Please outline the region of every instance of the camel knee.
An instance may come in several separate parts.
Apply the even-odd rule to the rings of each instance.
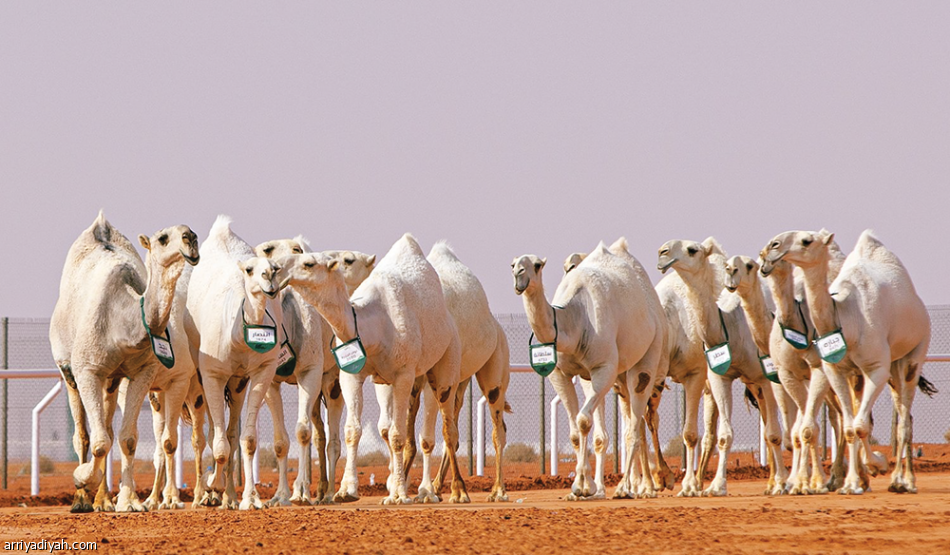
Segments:
[[[733,435],[731,431],[725,432],[721,432],[718,436],[718,447],[721,449],[727,449],[731,446],[733,439]]]
[[[812,425],[803,425],[800,431],[801,440],[807,443],[811,443],[815,439],[816,435],[816,428]]]
[[[582,413],[577,416],[576,422],[581,435],[586,435],[590,432],[591,428],[591,421],[589,417]]]
[[[768,436],[768,441],[771,445],[775,446],[780,447],[782,446],[783,440],[780,435],[773,434]]]
[[[172,438],[167,438],[163,441],[162,446],[164,453],[168,455],[172,455],[176,452],[177,446],[176,442],[173,441]]]
[[[694,449],[698,442],[698,434],[693,431],[684,433],[683,440],[686,445]]]
[[[244,452],[252,455],[256,452],[257,444],[256,437],[248,435],[243,437],[241,442]],[[286,449],[286,444],[284,444],[284,449]],[[275,447],[275,453],[276,451],[276,445]]]
[[[570,440],[572,445],[575,450],[580,448],[580,438],[579,434],[574,433],[570,433]]]
[[[96,459],[101,458],[105,456],[108,451],[108,444],[104,441],[96,441],[93,445],[92,450],[92,454]]]
[[[121,441],[120,444],[124,453],[132,458],[135,454],[137,444],[137,440],[134,436],[130,436]]]
[[[273,448],[276,458],[281,459],[286,458],[288,451],[288,446],[287,442],[281,439],[282,440],[275,440]]]
[[[311,429],[309,425],[303,424],[298,423],[296,430],[296,436],[297,440],[300,445],[305,445],[309,443],[312,437]]]
[[[595,435],[593,445],[595,452],[600,453],[606,452],[608,444],[607,437],[600,435]]]
[[[852,427],[846,427],[844,430],[844,438],[846,442],[850,444],[856,441],[857,437],[856,430]]]
[[[362,429],[360,425],[346,425],[344,432],[345,436],[345,440],[348,445],[358,443],[362,433]]]
[[[421,439],[420,443],[420,447],[423,453],[427,455],[431,454],[434,448],[434,444],[429,441],[430,440],[425,439]]]

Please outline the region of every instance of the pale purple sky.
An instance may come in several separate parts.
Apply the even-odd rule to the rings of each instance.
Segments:
[[[656,282],[655,250],[668,239],[717,237],[729,253],[754,255],[775,234],[790,229],[832,229],[847,252],[868,226],[905,262],[926,304],[950,304],[950,222],[950,2],[656,2],[412,2],[252,3],[238,2],[84,3],[0,2],[0,188],[1,316],[47,317],[52,313],[66,250],[100,210],[129,238],[185,222],[204,240],[217,213],[231,214],[236,232],[252,244],[303,233],[317,249],[351,248],[383,255],[402,232],[412,231],[426,249],[444,237],[481,279],[495,312],[522,312],[522,301],[514,294],[509,265],[514,256],[531,252],[550,259],[545,278],[549,299],[561,277],[563,257],[624,236]]]

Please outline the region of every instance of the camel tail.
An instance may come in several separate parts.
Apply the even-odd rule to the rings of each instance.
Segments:
[[[925,376],[921,375],[918,381],[918,389],[927,396],[932,398],[935,394],[939,392],[935,385],[924,377]]]
[[[749,404],[757,410],[761,410],[758,402],[756,398],[749,388],[747,386],[745,389],[745,398],[747,403],[747,407]]]
[[[510,414],[513,413],[512,406],[511,408],[510,404],[506,401],[504,409],[505,412]]]

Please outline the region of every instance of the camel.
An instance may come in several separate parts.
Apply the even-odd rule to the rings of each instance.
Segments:
[[[898,258],[868,230],[862,233],[853,251],[848,255],[837,278],[828,286],[829,247],[835,235],[824,229],[818,232],[790,231],[775,236],[763,251],[763,259],[770,263],[785,260],[801,268],[804,276],[805,295],[818,338],[814,340],[828,381],[840,399],[851,400],[852,390],[848,380],[849,375],[858,374],[864,378],[863,394],[856,415],[851,402],[841,402],[844,424],[844,437],[848,444],[849,458],[848,472],[838,492],[842,494],[861,494],[868,489],[859,472],[859,440],[868,439],[871,423],[871,409],[885,382],[890,384],[896,410],[899,414],[897,459],[888,491],[916,493],[916,485],[913,467],[911,408],[930,341],[930,319],[924,304],[917,294],[908,272]],[[806,414],[801,427],[803,437],[816,434],[816,423]]]
[[[343,404],[339,388],[339,370],[331,353],[329,342],[333,331],[312,305],[303,300],[291,286],[281,291],[281,302],[289,341],[288,352],[295,354],[293,366],[286,364],[283,372],[279,369],[265,399],[272,414],[275,431],[275,452],[278,462],[278,488],[268,505],[332,503],[335,469],[340,453],[339,433]],[[283,421],[283,405],[279,390],[281,383],[297,384],[300,397],[296,435],[301,451],[298,474],[291,493],[287,477],[287,449],[288,437]],[[345,282],[349,291],[355,289],[371,272],[375,263],[375,256],[353,251],[326,251],[326,255],[340,259]],[[257,246],[254,251],[260,256],[277,260],[287,256],[311,251],[309,244],[301,235],[291,239],[269,241]],[[320,482],[315,500],[310,497],[311,469],[309,442],[313,438],[320,462]],[[325,429],[319,403],[321,397],[326,401],[329,424],[329,435]]]
[[[682,294],[673,289],[671,281],[680,281],[675,273],[664,277],[655,289],[666,314],[669,327],[669,338],[670,354],[669,377],[678,383],[690,382],[687,391],[692,391],[697,387],[700,394],[703,390],[705,379],[705,360],[702,353],[701,341],[697,340],[692,342],[686,337],[684,322],[688,318],[681,302]],[[655,456],[650,462],[654,486],[657,490],[672,489],[674,484],[673,474],[663,456],[662,449],[658,434],[659,419],[658,408],[665,385],[665,378],[662,382],[655,384],[644,418],[651,434]],[[700,396],[696,396],[694,405],[687,404],[683,436],[687,454],[684,461],[694,461],[693,453],[698,435],[696,432],[695,421]],[[564,262],[565,275],[573,270],[587,257],[587,253],[571,253]],[[688,463],[683,484],[692,484],[696,477],[692,465]],[[695,439],[690,446],[688,438]],[[687,392],[687,400],[692,399]],[[692,420],[693,426],[687,425]]]
[[[92,225],[80,234],[69,250],[61,278],[60,293],[50,322],[50,340],[53,357],[66,382],[70,408],[77,426],[73,441],[80,463],[73,474],[76,490],[71,512],[112,511],[142,511],[146,509],[136,495],[132,469],[138,438],[136,422],[152,379],[174,360],[166,331],[176,283],[186,263],[197,264],[199,259],[197,236],[185,225],[166,228],[148,237],[140,235],[138,239],[147,252],[144,264],[130,241],[108,222],[101,211]],[[124,397],[119,443],[122,453],[121,482],[117,501],[114,506],[102,479],[105,462],[113,441],[112,420],[117,403],[117,389],[122,378],[128,378],[128,394]],[[95,499],[90,503],[90,497],[96,489]],[[90,446],[93,459],[87,460]]]
[[[744,382],[757,399],[770,453],[770,476],[766,494],[779,495],[783,493],[787,476],[781,453],[782,435],[778,423],[778,408],[769,381],[762,372],[757,349],[739,300],[735,294],[723,292],[726,255],[716,240],[711,237],[702,242],[676,240],[668,241],[659,250],[657,268],[664,273],[671,268],[678,273],[686,286],[686,304],[699,328],[706,350],[708,366],[707,379],[718,410],[718,443],[719,461],[716,475],[711,484],[701,494],[705,496],[722,496],[727,494],[726,475],[726,464],[733,437],[731,422],[732,412],[732,381],[738,378]]]
[[[506,401],[510,372],[508,343],[504,330],[491,313],[486,295],[479,280],[460,260],[448,244],[439,241],[432,248],[427,259],[439,275],[447,307],[458,329],[461,345],[460,383],[456,395],[453,412],[456,423],[464,401],[464,393],[471,377],[475,377],[483,394],[488,401],[493,427],[493,442],[495,450],[495,482],[487,500],[491,502],[507,501],[502,465],[506,438],[504,412],[512,412]],[[458,445],[446,445],[439,471],[433,485],[430,472],[432,452],[434,448],[437,405],[432,389],[424,386],[425,402],[423,425],[419,440],[423,454],[423,473],[416,502],[438,502],[443,477],[448,465],[447,449],[457,450]],[[414,455],[411,443],[413,436],[409,433],[410,448],[405,458],[407,471]],[[415,410],[410,410],[409,429],[414,428]],[[412,408],[418,410],[418,399]]]
[[[410,400],[415,379],[423,375],[438,398],[443,422],[443,436],[448,446],[457,444],[458,430],[453,416],[461,355],[458,331],[446,305],[438,274],[425,257],[415,238],[408,233],[396,242],[350,299],[337,261],[318,252],[282,258],[283,275],[299,294],[316,308],[333,329],[335,337],[334,355],[341,368],[340,383],[347,408],[346,434],[347,461],[336,501],[358,500],[356,458],[362,430],[362,385],[367,377],[373,377],[380,406],[379,432],[390,448],[390,473],[387,483],[388,494],[382,504],[405,504],[414,502],[408,495],[402,455],[405,446]],[[469,502],[454,450],[448,449],[450,468],[453,476],[451,502]]]
[[[279,345],[286,341],[282,326],[282,309],[277,297],[280,288],[276,280],[279,266],[269,259],[256,257],[252,247],[230,230],[230,217],[218,216],[201,251],[204,263],[193,271],[189,285],[186,306],[186,326],[204,389],[204,396],[213,431],[212,448],[216,466],[206,485],[209,492],[201,504],[213,506],[221,503],[225,508],[246,510],[263,506],[251,475],[253,456],[257,448],[257,415],[277,368]],[[237,446],[237,425],[245,396],[248,397],[248,407],[241,434],[244,476],[244,490],[239,506],[234,492],[232,467]],[[225,407],[231,408],[229,418],[225,428]]]
[[[825,493],[836,487],[835,478],[837,468],[838,484],[843,474],[843,444],[837,400],[833,396],[826,398],[832,425],[840,442],[831,483],[825,477],[818,448],[814,441],[806,442],[802,440],[798,429],[803,415],[807,409],[808,388],[815,370],[808,364],[818,355],[811,350],[795,348],[785,337],[785,329],[792,329],[791,337],[807,337],[807,322],[804,317],[806,307],[797,304],[793,293],[792,266],[784,261],[766,271],[776,307],[774,316],[767,304],[758,275],[761,266],[754,260],[744,256],[734,256],[726,262],[726,288],[739,296],[762,360],[763,371],[772,382],[773,392],[777,400],[789,396],[786,404],[779,403],[783,411],[794,403],[798,414],[783,417],[783,427],[791,432],[793,458],[786,492],[792,494],[808,494]],[[817,410],[825,400],[819,400],[812,409]],[[793,328],[805,328],[804,332],[796,332]],[[803,320],[798,320],[801,311]]]
[[[652,479],[641,480],[635,460],[639,454],[642,472],[649,472],[642,443],[643,415],[658,376],[665,376],[669,362],[667,322],[658,297],[641,265],[628,251],[626,239],[621,238],[609,249],[602,243],[575,268],[564,276],[555,294],[553,306],[546,301],[541,275],[545,260],[531,254],[515,258],[512,264],[515,292],[522,296],[529,322],[538,342],[557,351],[550,379],[568,412],[571,438],[577,461],[575,478],[568,500],[605,497],[603,477],[605,454],[608,442],[603,420],[603,398],[621,375],[621,395],[623,416],[628,423],[625,441],[629,447],[623,478],[614,495],[618,497],[656,497]],[[588,437],[593,416],[596,463],[592,485],[588,465]],[[574,376],[581,376],[586,399],[580,410],[572,381]]]

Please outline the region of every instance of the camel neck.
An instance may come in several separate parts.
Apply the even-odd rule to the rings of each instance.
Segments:
[[[354,339],[357,335],[357,319],[365,326],[365,315],[361,309],[352,305],[347,294],[344,286],[319,289],[308,287],[302,283],[295,287],[295,291],[307,302],[316,308],[316,309],[329,325],[337,339],[344,342]]]
[[[246,293],[245,299],[242,302],[242,306],[241,310],[244,323],[252,325],[267,325],[272,324],[272,317],[269,318],[266,308],[266,298],[263,294],[253,295]]]
[[[827,259],[823,259],[817,264],[807,267],[802,267],[803,272],[806,298],[814,326],[819,335],[827,334],[839,328],[833,299],[829,291],[827,282],[828,268]]]
[[[151,256],[147,256],[147,282],[145,291],[142,296],[144,300],[142,310],[146,324],[150,332],[154,335],[164,334],[169,321],[176,285],[184,267],[184,261],[178,261],[171,264],[166,268],[152,262]]]
[[[538,287],[529,288],[522,294],[525,310],[529,324],[537,340],[541,343],[553,343],[557,334],[554,325],[554,308],[547,302],[543,288],[539,283]]]
[[[769,339],[771,331],[773,317],[766,303],[764,294],[759,284],[757,280],[749,290],[740,295],[740,300],[751,330],[756,345],[761,353],[769,354]]]
[[[802,321],[800,307],[794,296],[794,280],[790,271],[776,269],[768,276],[768,283],[776,305],[775,318],[781,325],[804,333],[808,323]]]
[[[694,274],[685,273],[680,274],[686,287],[687,295],[687,305],[695,320],[700,326],[700,335],[707,347],[718,345],[728,342],[727,332],[723,323],[719,308],[716,302],[722,287],[716,288],[717,280],[708,262],[700,273]]]

